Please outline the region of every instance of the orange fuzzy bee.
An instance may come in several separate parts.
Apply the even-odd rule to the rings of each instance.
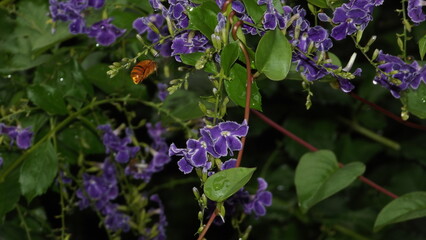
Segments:
[[[130,74],[131,77],[135,85],[140,83],[150,75],[157,70],[157,65],[155,61],[151,60],[144,60],[142,61],[141,61],[134,66]]]

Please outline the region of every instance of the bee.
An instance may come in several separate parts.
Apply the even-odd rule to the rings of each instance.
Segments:
[[[135,85],[140,83],[150,75],[154,72],[155,72],[157,68],[157,64],[155,61],[151,60],[145,60],[141,61],[134,66],[130,74],[131,77]]]

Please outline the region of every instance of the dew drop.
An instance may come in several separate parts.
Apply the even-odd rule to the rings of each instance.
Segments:
[[[64,78],[60,77],[62,78],[59,78],[59,81],[62,82],[64,81]]]
[[[8,77],[6,78],[11,78],[13,76],[10,74],[6,76]]]

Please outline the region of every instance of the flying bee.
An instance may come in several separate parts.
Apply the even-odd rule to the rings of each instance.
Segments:
[[[140,83],[150,75],[154,72],[155,72],[157,68],[157,64],[155,61],[151,60],[145,60],[141,61],[134,66],[130,74],[131,77],[135,85]]]

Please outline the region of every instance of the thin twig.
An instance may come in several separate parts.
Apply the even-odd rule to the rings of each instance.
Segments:
[[[273,121],[263,114],[257,111],[253,110],[250,110],[257,116],[266,123],[277,130],[278,131],[289,137],[311,151],[317,151],[318,149],[313,146],[297,136],[281,126]],[[361,181],[374,188],[380,192],[393,198],[398,198],[398,195],[395,194],[387,190],[369,179],[363,176],[358,177]],[[340,163],[339,162],[339,167],[344,167],[344,164]]]

